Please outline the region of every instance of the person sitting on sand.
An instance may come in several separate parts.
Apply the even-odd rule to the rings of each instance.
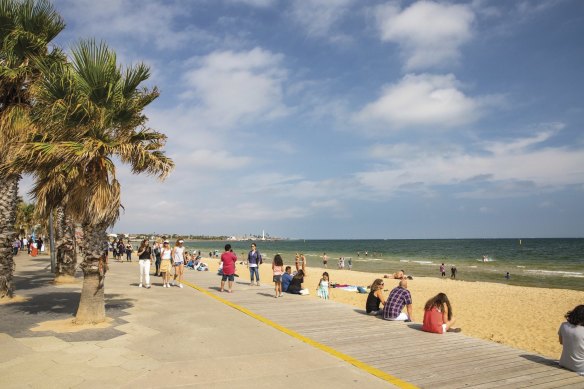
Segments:
[[[367,298],[366,305],[366,313],[372,315],[378,315],[382,313],[380,306],[381,304],[385,305],[385,299],[383,293],[384,281],[381,279],[376,279],[371,286],[369,294]]]
[[[413,321],[412,308],[412,301],[411,294],[407,288],[407,279],[401,279],[398,286],[391,291],[385,304],[383,310],[383,318],[387,320],[398,321]],[[407,314],[401,311],[406,306]]]
[[[386,274],[385,273],[384,278],[402,279],[406,278],[405,274],[403,270],[401,270],[396,272],[391,275]]]
[[[282,290],[283,292],[287,292],[288,290],[288,288],[293,277],[291,273],[291,268],[290,266],[286,266],[284,274],[282,276]]]
[[[562,367],[576,372],[581,375],[584,375],[584,305],[578,305],[572,310],[566,313],[565,317],[567,321],[561,324],[558,333],[560,343],[563,347],[559,363]]]
[[[295,294],[308,295],[309,293],[308,289],[302,287],[302,285],[304,278],[305,274],[303,270],[301,268],[293,277],[287,290],[288,293]]]
[[[427,301],[424,308],[424,316],[422,330],[428,332],[441,334],[445,332],[460,332],[461,328],[451,328],[455,321],[453,317],[452,308],[448,298],[445,293],[440,293]]]

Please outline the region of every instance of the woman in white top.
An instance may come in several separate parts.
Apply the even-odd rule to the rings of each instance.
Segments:
[[[184,270],[184,251],[185,249],[183,245],[184,241],[180,238],[176,243],[175,247],[173,249],[172,254],[174,273],[174,277],[172,285],[176,285],[176,281],[178,277],[178,286],[183,289],[182,281]]]
[[[169,245],[169,241],[165,240],[163,243],[163,246],[161,250],[161,262],[160,271],[162,275],[163,279],[163,287],[169,287],[169,281],[170,273],[172,265],[172,251]]]

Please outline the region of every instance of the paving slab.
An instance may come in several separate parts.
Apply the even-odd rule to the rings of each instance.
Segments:
[[[32,258],[21,252],[17,257],[16,286],[17,293],[27,298],[24,302],[0,306],[0,388],[7,388],[152,388],[264,388],[284,385],[317,388],[333,385],[342,388],[348,387],[387,388],[392,385],[341,360],[306,344],[208,297],[192,288],[162,288],[160,278],[153,277],[152,289],[137,288],[138,263],[111,263],[105,282],[107,316],[112,318],[111,326],[105,329],[90,329],[72,333],[30,331],[43,321],[73,319],[77,307],[81,285],[81,273],[77,275],[76,283],[69,285],[52,285],[48,257]],[[186,276],[192,281],[199,275],[192,272]],[[242,283],[239,288],[249,287]]]

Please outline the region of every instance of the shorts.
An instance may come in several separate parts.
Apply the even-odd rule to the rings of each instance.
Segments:
[[[174,262],[173,265],[173,267],[177,267],[183,265],[183,262]]]
[[[273,282],[277,282],[280,283],[282,282],[282,275],[274,275],[273,278]]]
[[[409,319],[408,315],[406,313],[402,312],[397,316],[399,317],[393,318],[389,318],[385,320],[396,321],[404,321]]]
[[[222,281],[227,281],[225,280],[234,281],[234,274],[229,275],[223,274],[222,277]]]

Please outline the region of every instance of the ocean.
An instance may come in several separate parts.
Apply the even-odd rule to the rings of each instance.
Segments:
[[[373,240],[300,240],[256,241],[259,250],[264,257],[264,261],[270,263],[275,254],[280,253],[283,257],[285,264],[294,265],[295,253],[304,253],[307,259],[307,266],[322,266],[322,256],[325,251],[329,258],[328,267],[336,269],[339,257],[351,258],[354,271],[381,273],[392,273],[402,269],[410,276],[440,277],[440,263],[445,263],[448,278],[451,266],[457,267],[457,279],[468,281],[483,281],[535,287],[584,290],[584,238],[570,238],[562,239],[550,238],[548,239],[427,239]],[[185,241],[185,245],[191,250],[200,250],[205,256],[211,251],[217,250],[221,253],[226,243],[230,243],[239,258],[246,259],[251,241]],[[504,278],[509,271],[510,279]],[[483,256],[487,257],[487,262],[483,261]]]

